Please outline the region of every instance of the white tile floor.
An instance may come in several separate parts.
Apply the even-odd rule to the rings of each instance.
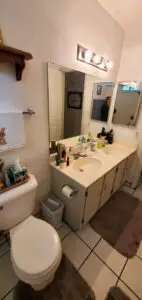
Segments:
[[[114,249],[105,241],[88,225],[76,233],[72,232],[66,224],[63,224],[59,231],[62,243],[63,250],[75,267],[95,292],[96,300],[104,300],[110,288],[117,285],[129,296],[131,300],[142,300],[142,286],[141,282],[142,274],[142,243],[136,255],[133,259],[128,260]],[[18,280],[13,272],[8,249],[8,245],[7,243],[0,248],[0,300],[13,300],[13,289]]]
[[[96,233],[92,229],[89,225],[85,226],[82,230],[80,230],[75,233],[64,223],[63,226],[58,230],[62,243],[63,250],[75,267],[88,283],[95,292],[96,300],[104,300],[110,288],[117,285],[129,296],[131,300],[142,300],[142,242],[136,256],[132,259],[128,260],[114,249]],[[13,300],[13,289],[17,282],[17,279],[12,269],[8,244],[6,243],[0,247],[0,300]],[[135,192],[130,189],[123,189],[128,191],[141,200],[142,200],[142,187],[139,187]]]

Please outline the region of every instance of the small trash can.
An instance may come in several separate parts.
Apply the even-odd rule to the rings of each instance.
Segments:
[[[61,225],[62,223],[62,219],[63,215],[64,205],[61,200],[57,198],[54,194],[49,194],[47,198],[41,204],[42,216],[45,221],[51,224],[54,228],[58,229]]]

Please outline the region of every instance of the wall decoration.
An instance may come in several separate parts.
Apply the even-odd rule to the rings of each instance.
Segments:
[[[101,95],[102,93],[102,85],[97,85],[97,95]]]
[[[22,112],[0,112],[0,152],[4,151],[21,147],[23,147],[25,143],[25,136],[24,129],[23,116]]]
[[[77,109],[82,109],[83,93],[84,92],[68,92],[67,97],[67,106],[68,108]]]

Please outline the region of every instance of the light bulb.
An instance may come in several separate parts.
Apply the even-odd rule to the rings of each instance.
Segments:
[[[106,67],[110,69],[111,68],[113,67],[113,62],[111,61],[107,61],[106,63]]]
[[[95,55],[93,58],[93,60],[95,64],[99,64],[101,61],[101,56],[99,55]]]
[[[86,62],[90,62],[93,54],[92,51],[88,50],[85,52],[85,60]]]

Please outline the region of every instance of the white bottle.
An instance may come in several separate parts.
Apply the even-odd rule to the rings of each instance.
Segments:
[[[20,172],[22,169],[19,162],[19,160],[18,158],[15,162],[15,166],[16,172]]]

